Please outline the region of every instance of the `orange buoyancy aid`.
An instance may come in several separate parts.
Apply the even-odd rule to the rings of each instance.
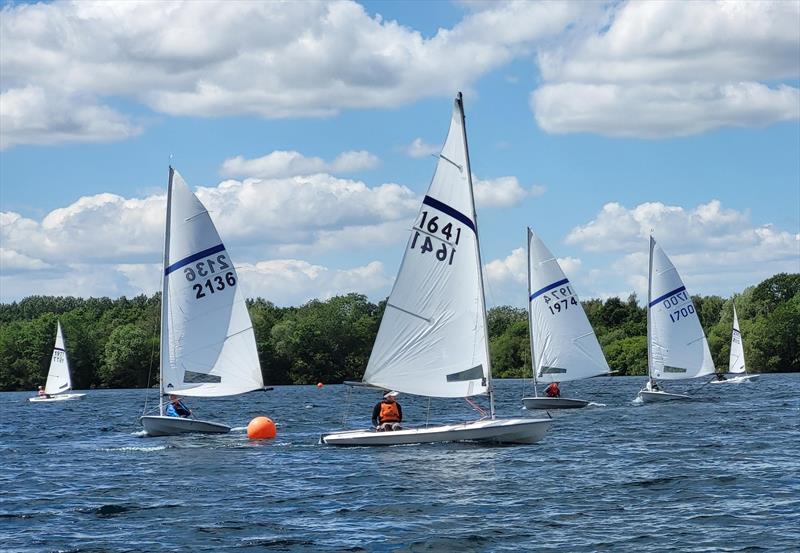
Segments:
[[[379,419],[380,423],[393,422],[400,422],[400,416],[398,408],[395,402],[390,403],[386,402],[382,402],[380,410]]]

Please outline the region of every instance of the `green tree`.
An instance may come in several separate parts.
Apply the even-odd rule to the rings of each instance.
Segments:
[[[104,348],[104,360],[99,370],[99,375],[104,386],[118,388],[143,387],[147,385],[147,376],[150,366],[150,360],[153,356],[154,348],[158,347],[151,334],[132,324],[126,324],[116,328],[111,334]]]

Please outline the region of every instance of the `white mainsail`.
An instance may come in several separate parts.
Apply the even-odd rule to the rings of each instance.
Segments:
[[[206,209],[177,172],[170,168],[162,295],[161,392],[189,396],[223,396],[243,393],[264,387],[252,325],[234,266]]]
[[[434,176],[410,234],[400,269],[389,298],[363,380],[371,385],[412,394],[436,397],[464,397],[488,392],[490,375],[484,304],[475,214],[460,96],[455,104],[447,137],[439,158]]]
[[[735,305],[733,307],[733,321],[732,338],[730,350],[729,367],[729,373],[746,373],[745,363],[745,359],[743,347]]]
[[[649,370],[651,378],[671,380],[693,378],[715,373],[707,341],[691,298],[676,269],[662,249],[650,236],[650,260],[648,306],[648,334]]]
[[[60,320],[57,324],[57,331],[55,343],[45,387],[45,394],[50,395],[54,395],[68,391],[72,388],[68,361]]]
[[[534,374],[537,380],[543,382],[561,382],[586,378],[611,372],[607,362],[574,288],[566,277],[557,260],[536,234],[528,227],[529,322],[529,326]]]

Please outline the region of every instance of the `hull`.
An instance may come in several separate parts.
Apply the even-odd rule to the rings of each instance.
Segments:
[[[140,421],[149,436],[169,436],[194,433],[227,433],[231,430],[227,425],[206,421],[199,420],[165,416],[142,416]]]
[[[637,396],[641,399],[643,403],[652,403],[681,400],[691,400],[690,396],[682,394],[675,394],[662,391],[651,391],[641,390]]]
[[[40,397],[38,396],[29,398],[29,402],[40,403],[45,403],[66,401],[83,399],[86,394],[59,394],[48,398],[46,397]]]
[[[756,379],[760,375],[756,374],[752,374],[750,375],[744,375],[733,377],[728,378],[724,380],[713,380],[709,383],[714,384],[720,384],[731,383],[733,384],[745,382]]]
[[[346,446],[380,446],[465,441],[518,444],[531,444],[540,441],[546,433],[551,423],[551,419],[494,419],[424,428],[406,429],[396,431],[382,432],[363,430],[336,432],[321,436],[320,442],[327,445]]]
[[[569,409],[586,407],[589,403],[589,401],[577,399],[565,398],[535,397],[526,397],[522,399],[525,409]]]

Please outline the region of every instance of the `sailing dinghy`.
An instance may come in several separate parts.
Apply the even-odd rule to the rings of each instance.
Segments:
[[[64,393],[71,390],[72,386],[69,366],[62,329],[58,320],[57,327],[56,339],[43,395],[29,398],[30,402],[38,403],[55,402],[81,399],[87,394],[74,394]]]
[[[657,380],[674,380],[695,378],[715,373],[707,341],[691,298],[676,269],[663,250],[650,236],[649,276],[647,315],[648,345],[648,381],[637,397],[644,403],[691,399],[689,395],[669,393],[658,388]]]
[[[734,383],[740,383],[756,379],[759,374],[747,374],[745,360],[742,337],[741,336],[735,304],[733,306],[733,324],[731,344],[730,348],[729,367],[728,372],[737,376],[720,379],[711,380],[711,384]]]
[[[502,443],[535,443],[543,438],[550,424],[550,419],[495,419],[480,252],[465,128],[462,98],[460,92],[456,97],[448,134],[439,158],[434,176],[410,234],[398,275],[390,295],[363,379],[364,384],[389,390],[430,397],[453,398],[489,394],[490,415],[482,420],[422,428],[412,428],[383,432],[360,430],[328,433],[320,437],[323,444],[345,446],[410,444],[457,441],[482,441]]]
[[[160,436],[193,433],[227,433],[231,427],[220,423],[165,415],[165,395],[208,397],[230,396],[264,388],[252,325],[234,265],[205,207],[191,191],[178,172],[170,166],[169,175],[162,283],[159,415],[146,415],[139,418],[148,436]]]
[[[611,373],[605,357],[573,286],[566,277],[557,260],[536,234],[528,227],[527,232],[528,269],[529,332],[534,384],[534,397],[524,397],[522,401],[526,409],[557,409],[580,408],[587,406],[589,401],[580,399],[539,396],[537,383],[572,381]]]

